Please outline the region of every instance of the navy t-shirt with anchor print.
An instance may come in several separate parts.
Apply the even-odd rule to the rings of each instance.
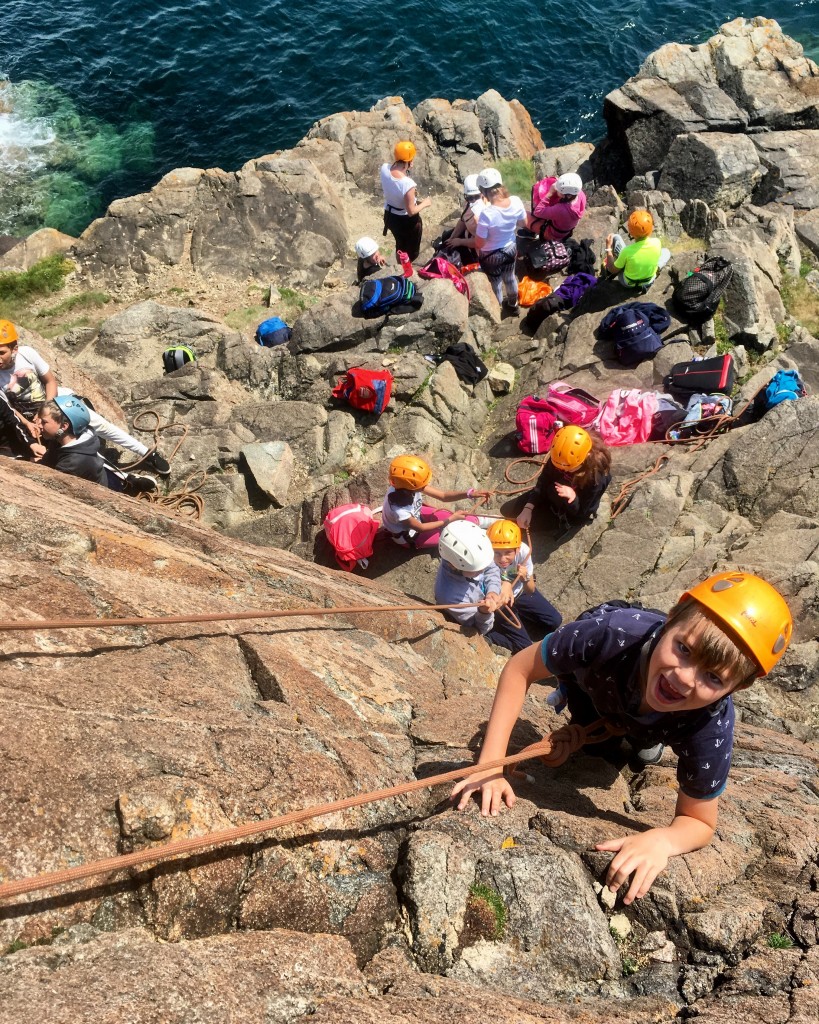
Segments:
[[[692,711],[639,714],[642,691],[641,679],[666,619],[663,613],[639,607],[603,604],[583,613],[574,621],[565,623],[543,640],[541,650],[544,663],[564,687],[578,686],[586,693],[601,716],[626,729],[629,737],[645,747],[661,742],[670,746],[678,758],[677,777],[681,791],[692,798],[709,799],[720,795],[726,784],[732,756],[735,717],[733,701],[729,695],[704,708]]]

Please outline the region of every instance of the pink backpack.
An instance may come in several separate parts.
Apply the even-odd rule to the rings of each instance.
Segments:
[[[650,438],[652,430],[652,420],[658,409],[658,398],[656,392],[645,392],[638,389],[617,389],[610,394],[593,425],[605,443],[610,446],[621,446],[645,442]]]
[[[471,295],[468,283],[463,273],[452,263],[441,255],[434,255],[418,272],[420,277],[431,279],[443,279],[452,281],[457,290],[470,299]]]
[[[373,554],[373,540],[379,526],[371,509],[359,504],[349,504],[334,508],[327,513],[323,526],[327,539],[333,548],[336,559],[345,571],[352,571],[359,561],[366,569],[367,561]]]
[[[529,396],[523,399],[518,408],[516,416],[517,442],[520,449],[528,454],[539,454],[548,451],[557,430],[568,424],[587,426],[592,423],[599,414],[600,402],[582,389],[573,387],[562,381],[550,383],[546,397]]]

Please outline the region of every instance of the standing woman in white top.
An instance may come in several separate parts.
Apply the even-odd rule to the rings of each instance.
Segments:
[[[429,197],[417,203],[416,184],[409,175],[417,149],[411,141],[399,141],[394,148],[394,161],[391,166],[385,162],[380,168],[380,177],[384,198],[384,235],[391,231],[395,239],[397,251],[406,252],[411,262],[416,260],[420,251],[423,227],[420,212],[432,204]]]
[[[481,268],[489,279],[499,303],[503,302],[503,291],[505,287],[507,308],[514,313],[518,311],[518,282],[515,271],[517,255],[516,230],[527,225],[527,213],[519,197],[510,195],[508,190],[503,186],[501,173],[493,168],[487,168],[478,175],[477,183],[486,204],[478,213],[474,239],[458,241],[460,246],[468,246],[476,250]]]

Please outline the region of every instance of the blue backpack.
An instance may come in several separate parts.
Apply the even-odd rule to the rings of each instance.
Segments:
[[[759,415],[763,415],[772,408],[784,401],[795,400],[806,395],[806,388],[797,370],[778,370],[769,383],[759,392],[758,399],[759,404],[757,411]]]
[[[266,320],[259,325],[256,331],[256,341],[264,347],[273,347],[288,342],[292,335],[292,330],[280,317],[273,317]]]
[[[364,280],[361,285],[360,294],[360,306],[362,313],[372,316],[382,315],[391,312],[407,312],[420,308],[423,301],[414,284],[404,276],[390,276],[381,278]]]
[[[671,319],[668,313],[661,307],[653,303],[633,302],[616,307],[608,312],[601,322],[598,332],[600,337],[614,342],[617,357],[626,367],[634,367],[644,360],[653,357],[663,344],[660,334],[670,325]]]

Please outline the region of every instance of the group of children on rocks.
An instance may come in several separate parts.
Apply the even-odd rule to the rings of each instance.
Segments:
[[[101,456],[100,437],[135,454],[142,467],[164,476],[170,475],[170,466],[158,451],[150,451],[147,446],[97,413],[89,402],[59,384],[49,365],[33,347],[20,344],[16,327],[9,321],[0,319],[0,454],[39,462],[56,470],[134,495],[156,490],[158,481],[150,475],[124,472]]]
[[[519,311],[519,282],[516,274],[518,233],[522,228],[537,234],[542,241],[564,241],[571,236],[586,211],[587,200],[579,174],[572,172],[546,178],[536,184],[532,199],[532,209],[528,213],[521,199],[509,193],[497,168],[487,167],[478,174],[467,175],[463,187],[465,205],[455,226],[436,243],[440,252],[459,265],[476,265],[487,275],[497,299],[513,316]],[[420,255],[423,232],[421,211],[432,204],[430,197],[418,200],[418,187],[411,175],[416,152],[416,146],[407,139],[395,143],[393,163],[385,162],[379,170],[384,202],[384,234],[392,233],[396,247],[396,255],[405,271]],[[625,225],[628,239],[617,233],[607,236],[603,271],[628,289],[643,290],[653,284],[659,270],[670,260],[670,253],[653,234],[653,218],[647,209],[633,210]],[[358,281],[387,265],[377,243],[367,235],[356,242]]]

